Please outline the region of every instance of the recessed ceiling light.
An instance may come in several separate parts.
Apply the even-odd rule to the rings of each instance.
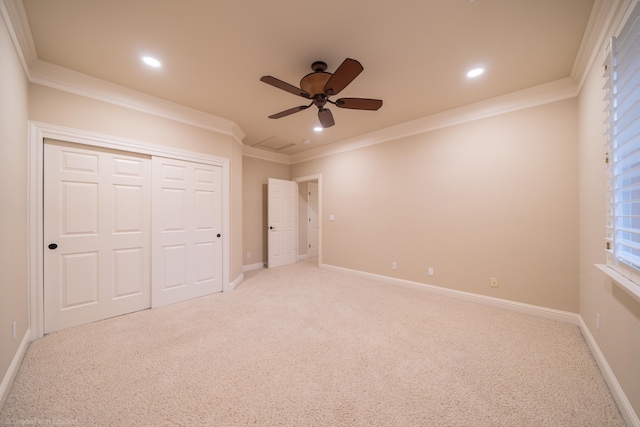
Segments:
[[[314,127],[314,131],[317,132],[321,132],[323,131],[323,127],[319,126],[315,126],[317,127]]]
[[[467,73],[467,77],[472,78],[477,77],[484,73],[484,69],[482,68],[474,68]]]
[[[152,57],[146,56],[142,58],[143,62],[152,67],[157,68],[161,67],[161,65],[160,61]]]

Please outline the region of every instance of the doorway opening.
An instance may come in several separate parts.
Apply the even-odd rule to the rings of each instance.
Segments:
[[[319,267],[322,265],[322,178],[321,174],[317,174],[296,178],[293,180],[298,183],[298,218],[300,219],[298,223],[298,261],[305,261],[313,263]]]

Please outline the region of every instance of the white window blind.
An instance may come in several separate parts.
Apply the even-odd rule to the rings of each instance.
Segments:
[[[608,264],[624,275],[637,283],[640,278],[640,4],[635,6],[625,24],[617,37],[612,38],[605,64],[605,77],[607,141],[606,149],[607,207],[606,215]]]

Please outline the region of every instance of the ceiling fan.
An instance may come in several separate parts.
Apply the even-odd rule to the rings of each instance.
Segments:
[[[356,60],[347,57],[333,74],[326,72],[327,64],[321,61],[314,62],[311,67],[313,72],[302,78],[299,88],[276,78],[271,76],[263,76],[260,80],[275,87],[311,100],[310,104],[296,107],[271,115],[269,119],[276,119],[287,116],[306,109],[313,105],[318,106],[318,116],[323,129],[333,126],[335,122],[331,111],[324,106],[329,103],[341,108],[376,111],[382,106],[383,100],[363,98],[342,98],[332,101],[330,97],[339,93],[357,77],[363,70],[363,66]]]

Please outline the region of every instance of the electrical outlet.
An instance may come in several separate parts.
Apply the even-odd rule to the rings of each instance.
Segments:
[[[17,323],[14,321],[12,324],[12,339],[16,340],[17,328]]]
[[[428,270],[428,275],[430,276],[434,276],[434,269],[433,267],[429,267]]]
[[[491,287],[496,288],[498,287],[498,279],[496,278],[491,278]]]
[[[251,257],[251,253],[249,252],[248,251],[246,255],[247,259],[250,259]]]
[[[392,262],[392,267],[391,265],[392,270],[396,270],[397,268],[397,264],[396,262]]]

